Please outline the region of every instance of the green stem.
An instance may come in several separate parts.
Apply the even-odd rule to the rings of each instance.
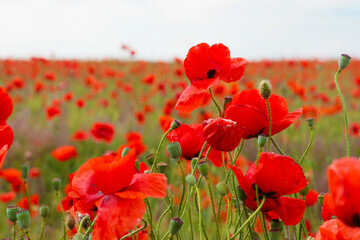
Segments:
[[[211,97],[219,112],[219,116],[221,117],[222,116],[222,112],[220,107],[215,99],[215,97],[213,95],[211,88],[209,88],[209,90]]]
[[[266,101],[268,112],[269,124],[268,141],[267,152],[271,151],[270,150],[271,134],[272,126],[271,111],[270,105],[268,99],[266,99]]]
[[[96,221],[97,217],[97,215],[96,215],[93,221],[90,226],[85,233],[83,237],[85,240],[87,236],[89,234],[91,229],[93,229],[93,227]]]
[[[30,196],[28,184],[28,179],[24,179],[25,189],[26,187],[26,192],[28,203],[28,208],[30,214],[31,210]]]
[[[43,238],[45,226],[45,218],[43,218],[42,221],[41,234],[40,232],[39,240],[41,240]]]
[[[337,91],[340,97],[343,107],[344,116],[345,120],[345,125],[346,129],[345,133],[346,139],[346,145],[347,157],[351,156],[350,155],[349,137],[349,133],[348,120],[347,111],[345,101],[339,85],[338,82],[338,77],[341,71],[339,68],[335,75],[334,80],[334,81],[336,85]]]
[[[181,214],[181,211],[184,199],[184,196],[186,188],[185,175],[183,167],[180,160],[181,159],[177,160],[177,162],[181,170],[182,176],[182,190],[181,199],[179,205],[178,212],[178,216],[182,215]]]
[[[235,163],[237,159],[241,153],[244,145],[244,139],[242,139],[241,142],[240,146],[237,148],[237,153],[236,153],[234,158],[233,159],[234,162],[231,164],[235,164]]]
[[[83,217],[79,225],[77,232],[81,232],[84,222],[88,219],[90,223],[90,221],[91,221],[89,216],[84,216],[86,217]]]
[[[13,222],[13,240],[16,240],[17,236],[16,238],[17,229],[17,225],[16,222],[17,221]]]
[[[193,169],[192,170],[192,174],[194,175],[197,168],[197,167],[202,155],[207,143],[207,141],[205,141],[202,147],[198,157],[195,165]]]
[[[146,210],[148,213],[148,220],[150,224],[151,233],[150,233],[153,239],[154,234],[153,233],[153,229],[154,229],[152,221],[152,212],[150,204],[148,199],[144,199],[145,204],[146,206]]]
[[[202,222],[201,207],[200,201],[201,201],[200,197],[200,193],[199,188],[195,185],[196,190],[197,194],[197,202],[198,206],[199,222],[199,232],[200,238],[198,239],[202,240]]]
[[[274,145],[278,151],[281,155],[285,155],[285,154],[280,148],[274,140],[272,137],[271,140]]]
[[[298,163],[299,163],[300,166],[302,162],[309,150],[313,142],[314,136],[312,128],[311,131],[310,129],[311,135],[309,143],[305,151],[300,159]]]
[[[261,209],[265,202],[266,198],[264,195],[261,203],[258,207],[253,213],[242,225],[237,231],[230,239],[234,239],[247,224],[259,213]]]
[[[157,229],[158,239],[160,239],[160,226],[163,219],[172,206],[173,204],[172,200],[169,204],[168,208],[164,211],[160,217],[160,218],[157,225]]]
[[[57,201],[58,201],[58,203],[60,206],[62,214],[63,226],[64,230],[62,239],[66,239],[66,230],[65,217],[65,213],[60,200],[59,196],[59,192],[57,190],[55,193]]]
[[[171,127],[170,129],[168,129],[166,133],[165,133],[161,139],[156,152],[153,163],[151,168],[150,173],[152,173],[156,167],[157,162],[159,155],[161,147],[166,137],[170,131],[172,131]]]
[[[231,215],[231,205],[230,200],[228,196],[226,196],[227,204],[228,208],[226,220],[226,228],[227,238],[228,240],[230,239],[229,224],[229,218]]]
[[[31,240],[29,232],[29,229],[25,229],[24,231],[26,236],[27,236],[28,240]]]
[[[210,195],[210,199],[212,207],[213,214],[216,226],[216,228],[218,239],[222,239],[221,238],[219,227],[218,221],[216,213],[215,208],[213,197],[211,186],[209,181],[208,177],[206,177],[206,181],[208,188],[209,193]]]
[[[192,224],[192,219],[191,208],[191,204],[189,204],[188,212],[189,218],[190,227],[191,231],[191,239],[194,240],[194,232]],[[201,231],[201,223],[199,227],[200,233]],[[185,209],[184,210],[185,212]]]
[[[139,228],[136,230],[122,237],[120,240],[123,240],[134,235],[143,230],[147,227],[148,224],[146,220],[143,219],[142,221],[144,222],[144,226],[140,228]]]

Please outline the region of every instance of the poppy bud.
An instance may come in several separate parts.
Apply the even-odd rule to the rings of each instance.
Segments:
[[[53,179],[52,180],[53,189],[56,191],[60,191],[59,190],[61,186],[61,179],[57,178],[55,178]]]
[[[265,80],[261,81],[261,82],[259,86],[260,95],[266,100],[270,98],[271,94],[272,91],[270,82],[268,80]]]
[[[192,171],[194,169],[198,160],[198,158],[196,157],[194,158],[192,158],[191,161]]]
[[[70,212],[71,211],[66,211],[65,214],[66,215],[65,218],[65,223],[68,229],[73,230],[75,226],[76,222],[75,223],[75,218],[73,216]]]
[[[225,182],[219,182],[216,186],[217,191],[223,196],[226,196],[228,193],[228,188]]]
[[[263,148],[266,143],[267,139],[266,135],[262,134],[258,136],[258,146],[259,148]]]
[[[200,161],[198,165],[198,169],[201,175],[205,177],[207,177],[209,172],[209,167],[207,162],[205,161]]]
[[[338,61],[338,66],[340,71],[346,68],[350,62],[351,58],[349,55],[345,54],[341,54],[341,55]]]
[[[309,183],[307,183],[306,187],[301,190],[300,189],[300,194],[305,197],[309,192],[310,188]]]
[[[28,210],[22,209],[17,212],[17,223],[21,228],[25,229],[29,227],[30,225],[30,215]]]
[[[28,177],[29,171],[29,166],[25,165],[23,165],[21,169],[22,178],[25,179],[29,178]]]
[[[309,128],[312,130],[314,125],[314,118],[307,118],[306,120]]]
[[[180,128],[181,122],[178,120],[176,119],[171,123],[170,128],[173,130],[177,129],[179,126]]]
[[[225,110],[227,105],[231,102],[232,102],[233,98],[230,96],[228,96],[224,98],[224,102],[223,109]]]
[[[84,229],[88,229],[90,227],[91,223],[90,219],[89,218],[89,214],[79,214],[78,217],[78,221],[80,222],[85,218],[84,222],[83,220],[82,228]]]
[[[279,229],[280,231],[283,230],[284,226],[282,222],[276,219],[274,219],[271,221],[271,225],[270,229]]]
[[[179,159],[182,153],[180,144],[178,143],[180,142],[174,142],[169,144],[168,143],[167,149],[169,153],[171,158],[176,160]]]
[[[189,185],[194,186],[196,183],[196,179],[194,175],[192,174],[188,174],[185,179],[186,181]]]
[[[40,213],[41,217],[46,218],[49,214],[49,207],[46,205],[42,205],[40,208]]]
[[[127,147],[125,147],[122,152],[121,156],[123,157],[126,156],[131,149]]]
[[[270,240],[281,240],[282,232],[280,229],[270,229],[269,232],[269,236]]]
[[[237,195],[242,202],[244,202],[247,198],[247,196],[243,190],[240,186],[237,186]]]
[[[324,193],[320,193],[318,196],[318,203],[321,205],[319,206],[323,206],[323,203]]]
[[[170,234],[174,236],[175,235],[178,233],[181,228],[183,224],[183,221],[179,218],[176,217],[172,218],[170,222],[169,229]]]
[[[151,166],[153,163],[153,159],[154,161],[155,154],[151,153],[152,154],[148,154],[145,159]]]
[[[159,170],[160,173],[165,173],[165,172],[167,168],[167,164],[163,162],[161,162],[156,165]]]
[[[19,209],[19,207],[15,205],[11,205],[7,207],[6,212],[7,216],[10,221],[14,223],[17,219],[17,213]]]

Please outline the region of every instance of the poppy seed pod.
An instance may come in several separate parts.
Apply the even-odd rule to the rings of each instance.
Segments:
[[[154,161],[155,154],[151,153],[152,154],[148,154],[145,159],[151,166],[153,163],[153,159]]]
[[[21,169],[22,178],[25,179],[29,178],[28,177],[29,171],[29,166],[25,165],[23,165]]]
[[[17,223],[21,228],[25,229],[29,227],[30,225],[30,215],[28,210],[22,209],[17,212]]]
[[[179,126],[180,128],[181,122],[178,120],[176,119],[171,123],[170,128],[173,130],[177,129]]]
[[[182,153],[180,144],[178,143],[180,142],[173,142],[169,144],[168,143],[167,149],[169,153],[171,158],[176,160],[179,159]]]
[[[60,191],[59,190],[61,186],[61,179],[57,178],[55,178],[53,179],[52,180],[53,189],[56,191]]]
[[[231,102],[232,102],[233,98],[230,96],[228,96],[224,98],[223,110],[224,109],[225,110],[227,105]]]
[[[261,81],[261,82],[259,86],[260,95],[266,100],[270,98],[272,91],[270,82],[268,80],[265,80]]]
[[[223,196],[226,196],[228,193],[228,188],[225,182],[219,182],[216,186],[217,191]]]
[[[263,148],[266,143],[267,139],[266,135],[262,134],[258,136],[258,146],[259,148]]]
[[[269,235],[270,240],[281,240],[282,235],[282,231],[279,229],[271,229],[270,228]]]
[[[131,149],[127,147],[125,147],[122,152],[121,156],[123,157],[126,156]]]
[[[338,66],[340,71],[346,68],[350,62],[351,58],[349,55],[345,54],[341,54],[339,59],[338,62]]]
[[[7,207],[6,212],[7,216],[10,221],[14,223],[17,219],[17,212],[19,211],[19,207],[15,205],[11,205]]]
[[[183,221],[179,218],[176,217],[172,218],[170,222],[169,229],[170,234],[174,236],[175,235],[178,233],[181,228],[183,224]]]
[[[310,188],[309,183],[307,183],[306,187],[301,190],[300,189],[300,194],[305,197],[309,192]]]
[[[198,165],[198,169],[201,175],[205,177],[207,177],[209,172],[209,166],[207,162],[205,161],[200,161]]]
[[[196,179],[194,175],[192,174],[188,174],[185,179],[186,181],[189,185],[194,186],[196,183]]]
[[[314,118],[307,118],[306,120],[309,128],[312,130],[314,125]]]
[[[65,214],[65,223],[68,229],[73,230],[75,226],[76,222],[75,223],[75,218],[73,216],[70,212],[71,211],[66,211]]]
[[[165,173],[165,172],[167,168],[167,164],[163,162],[161,162],[156,165],[159,170],[160,173]]]
[[[49,207],[46,205],[42,205],[40,208],[40,213],[41,217],[45,218],[48,217],[49,213]]]

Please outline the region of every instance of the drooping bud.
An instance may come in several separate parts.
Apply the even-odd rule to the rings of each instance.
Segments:
[[[260,95],[266,100],[270,98],[272,91],[270,82],[267,80],[262,80],[259,86]]]
[[[48,217],[49,213],[49,207],[46,205],[42,205],[40,208],[40,214],[42,218],[44,218]]]
[[[167,164],[163,162],[161,162],[156,165],[159,170],[160,173],[165,173],[165,172],[167,168]]]
[[[282,231],[284,227],[282,222],[276,219],[275,219],[271,221],[271,225],[269,233],[270,240],[280,240],[282,235]]]
[[[280,221],[276,219],[274,219],[271,221],[271,225],[270,229],[278,229],[283,230],[284,226],[284,224]]]
[[[176,128],[180,127],[181,123],[179,120],[175,119],[171,124],[170,128],[173,130],[178,129]]]
[[[7,207],[6,212],[7,216],[10,221],[14,223],[17,219],[17,212],[19,211],[19,207],[15,205],[11,205]]]
[[[150,165],[152,165],[154,160],[155,154],[151,153],[152,154],[148,154],[145,159]]]
[[[227,186],[225,182],[219,182],[216,186],[216,188],[220,195],[225,196],[228,194],[228,190],[229,191]]]
[[[29,170],[29,166],[25,165],[24,164],[21,168],[21,172],[22,176],[23,179],[27,179],[28,178]]]
[[[127,155],[131,149],[132,148],[125,147],[122,152],[121,156],[123,157]]]
[[[167,149],[169,153],[171,158],[176,160],[179,159],[182,153],[181,147],[179,143],[180,142],[174,142],[169,144],[168,143]]]
[[[198,160],[198,158],[196,157],[194,159],[193,157],[191,161],[192,171],[194,169]]]
[[[83,229],[88,229],[90,226],[91,222],[89,216],[89,214],[79,214],[78,212],[78,221],[81,223],[83,221],[82,226]],[[84,219],[84,222],[83,220]]]
[[[189,185],[194,186],[196,183],[196,179],[194,175],[192,174],[188,174],[185,179],[186,181]]]
[[[237,193],[237,195],[242,202],[244,202],[247,198],[247,196],[243,190],[240,186],[238,186],[236,187]]]
[[[306,187],[301,190],[300,189],[300,194],[305,197],[305,195],[306,197],[309,192],[310,188],[309,183],[308,182],[306,186]]]
[[[180,218],[176,217],[175,217],[171,219],[169,227],[169,231],[172,236],[176,235],[179,231],[181,228],[183,224],[183,222]]]
[[[53,178],[55,179],[52,179],[52,184],[53,188],[55,191],[59,191],[59,190],[61,186],[61,179],[57,178]]]
[[[318,202],[321,207],[323,206],[323,203],[324,193],[320,193],[318,196]]]
[[[207,162],[205,161],[200,161],[198,165],[198,169],[201,175],[205,177],[207,177],[209,172],[209,167]]]
[[[349,55],[345,54],[341,54],[339,59],[338,62],[338,66],[340,71],[344,69],[349,65],[351,58]]]
[[[258,146],[259,148],[263,148],[266,143],[267,139],[266,135],[262,134],[258,136]]]
[[[314,122],[314,118],[308,118],[306,120],[309,128],[311,129],[309,130],[313,130]]]
[[[76,224],[75,218],[73,216],[70,212],[71,211],[66,211],[65,214],[65,223],[68,229],[73,230]]]
[[[17,212],[17,223],[21,228],[26,229],[30,226],[30,221],[31,223],[29,211],[25,209],[22,209]]]
[[[228,96],[224,98],[224,102],[223,109],[225,110],[227,105],[231,102],[232,102],[233,98],[230,96]]]

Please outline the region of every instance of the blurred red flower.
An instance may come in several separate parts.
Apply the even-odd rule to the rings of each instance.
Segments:
[[[315,240],[356,240],[360,239],[360,228],[356,228],[350,227],[344,224],[341,220],[337,219],[332,219],[328,221],[327,221],[321,225],[317,234],[316,235]]]
[[[52,151],[51,154],[55,159],[61,162],[67,161],[73,158],[76,158],[77,156],[77,151],[75,146],[69,145],[65,145],[57,148]]]
[[[112,142],[114,135],[114,128],[112,124],[108,123],[99,122],[95,122],[92,127],[90,131],[93,137],[97,140],[103,140],[108,143]]]

